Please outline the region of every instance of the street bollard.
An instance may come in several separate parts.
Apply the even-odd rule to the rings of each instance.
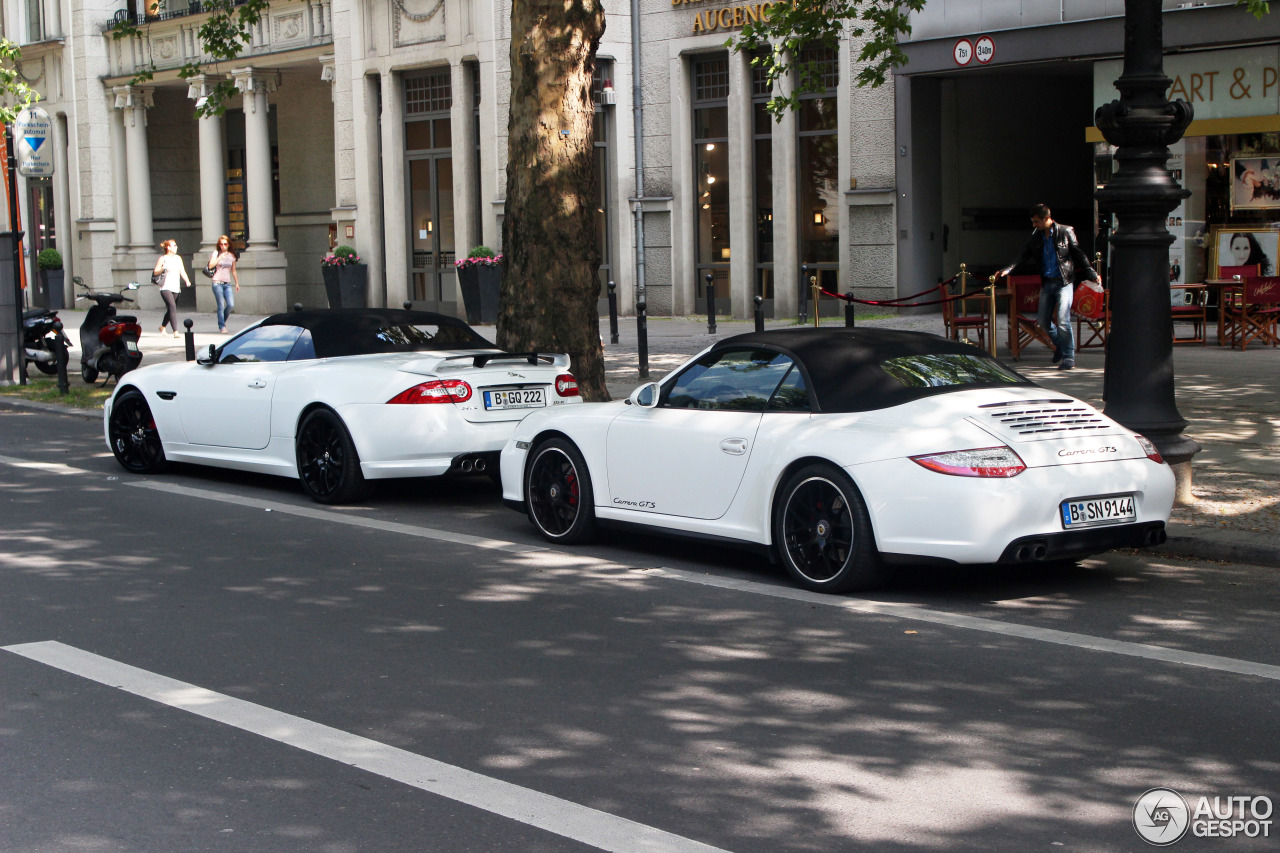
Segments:
[[[715,297],[713,278],[713,274],[709,273],[705,276],[708,323],[708,334],[716,334]]]
[[[293,304],[292,309],[295,312],[299,312],[303,310],[303,306],[301,302],[297,302]]]
[[[801,269],[802,274],[801,279],[799,309],[799,314],[798,319],[800,325],[806,325],[808,321],[808,307],[809,295],[805,291],[805,285],[808,280],[808,269],[807,264],[802,264]]]
[[[845,321],[846,328],[852,328],[856,326],[856,315],[854,299],[854,292],[851,290],[846,292]]]
[[[184,342],[185,348],[185,360],[190,361],[195,361],[195,348],[193,328],[193,321],[189,318],[182,321],[185,328]]]
[[[618,308],[616,288],[615,281],[609,281],[607,285],[608,305],[610,321],[611,344],[619,344]]]
[[[55,334],[53,339],[50,343],[54,355],[57,374],[57,386],[60,394],[65,395],[69,393],[70,386],[67,374],[68,356],[67,344],[63,332],[63,323],[59,320],[55,320],[53,327]]]
[[[404,300],[402,304],[403,309],[407,311],[412,309],[412,302],[409,300]]]
[[[754,306],[754,315],[755,331],[759,332],[764,331],[764,312],[763,307],[764,297],[757,295],[753,298]]]
[[[646,301],[642,298],[637,303],[637,337],[639,366],[639,377],[643,379],[649,377],[647,330]]]

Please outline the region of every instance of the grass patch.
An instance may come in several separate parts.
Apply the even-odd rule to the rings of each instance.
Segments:
[[[85,409],[101,409],[104,402],[114,390],[115,384],[97,383],[91,386],[84,384],[76,374],[71,380],[69,393],[64,395],[59,392],[55,378],[39,377],[30,377],[27,385],[8,385],[0,386],[0,396],[25,400],[63,405]]]

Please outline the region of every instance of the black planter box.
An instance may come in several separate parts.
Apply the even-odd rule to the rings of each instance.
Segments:
[[[467,323],[474,325],[493,325],[497,323],[502,272],[501,266],[474,265],[458,268],[459,285],[461,289]]]
[[[39,270],[37,289],[33,302],[36,307],[42,307],[54,310],[60,310],[64,308],[64,289],[65,271],[59,268],[58,270]]]
[[[367,264],[337,266],[322,266],[322,274],[329,308],[366,308],[367,280]]]

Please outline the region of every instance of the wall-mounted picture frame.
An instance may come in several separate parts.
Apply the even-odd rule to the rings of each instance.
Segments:
[[[1224,266],[1244,266],[1261,265],[1261,276],[1276,275],[1277,263],[1280,259],[1280,229],[1259,228],[1255,225],[1227,225],[1212,226],[1210,244],[1213,248],[1213,258],[1211,264],[1211,279],[1221,279],[1220,268]]]
[[[1269,209],[1280,208],[1280,154],[1245,157],[1232,157],[1231,162],[1231,174],[1232,178],[1230,200],[1232,210]]]

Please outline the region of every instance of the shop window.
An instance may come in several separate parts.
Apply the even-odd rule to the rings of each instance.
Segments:
[[[598,277],[600,286],[599,300],[607,300],[607,283],[614,278],[614,261],[612,249],[612,193],[609,179],[611,156],[612,83],[613,65],[611,61],[597,59],[592,83],[592,99],[595,106],[594,127],[594,161],[596,176],[596,225],[597,243],[601,261]],[[607,301],[599,306],[601,311],[607,311]],[[607,88],[610,97],[604,97]]]
[[[823,86],[819,92],[802,95],[797,123],[798,131],[800,257],[826,290],[838,289],[839,241],[839,211],[837,97],[839,78],[837,51],[825,48],[803,50],[800,58],[805,68],[802,72]]]
[[[424,74],[404,78],[405,117],[448,111],[452,106],[452,93],[449,68],[445,67],[432,70]]]
[[[712,276],[718,310],[727,310],[731,287],[730,276],[730,194],[728,176],[728,57],[722,54],[711,57],[701,57],[694,60],[693,144],[696,238],[696,310],[705,311],[706,276]]]

